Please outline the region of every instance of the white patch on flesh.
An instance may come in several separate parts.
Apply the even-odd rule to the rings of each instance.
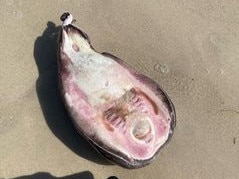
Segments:
[[[73,106],[72,102],[71,95],[70,95],[67,93],[65,93],[65,98],[67,102],[67,105],[68,103],[69,107],[72,107]]]
[[[130,79],[126,78],[125,71],[123,68],[119,68],[119,65],[115,61],[96,52],[91,49],[87,41],[78,35],[73,33],[69,35],[63,30],[64,43],[63,50],[71,60],[72,64],[69,68],[76,83],[84,92],[89,99],[90,104],[94,106],[99,105],[106,102],[104,96],[110,99],[117,98],[123,95],[125,91],[130,89],[133,85]],[[71,44],[76,44],[80,48],[79,52],[74,51]],[[104,84],[108,84],[107,86]]]

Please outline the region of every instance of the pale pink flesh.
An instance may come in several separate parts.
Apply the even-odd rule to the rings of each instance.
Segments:
[[[113,59],[99,53],[92,49],[87,40],[83,38],[80,34],[70,30],[70,28],[66,31],[63,25],[62,34],[62,43],[60,47],[61,81],[63,87],[62,91],[71,114],[78,128],[89,138],[106,146],[106,148],[122,153],[130,159],[135,160],[143,160],[150,159],[167,140],[171,132],[170,125],[172,121],[168,110],[158,96],[144,83],[133,74],[131,70],[128,70]]]

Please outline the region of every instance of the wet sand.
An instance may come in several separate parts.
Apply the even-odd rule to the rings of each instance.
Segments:
[[[189,0],[184,0],[179,2],[126,0],[118,1],[95,0],[85,1],[42,1],[0,0],[0,18],[1,22],[0,33],[0,52],[1,56],[0,65],[0,178],[13,178],[22,179],[26,176],[37,178],[73,177],[78,178],[103,179],[114,174],[120,178],[157,179],[161,178],[180,179],[190,178],[235,179],[239,178],[239,83],[239,15],[239,2],[223,0],[219,1],[213,0],[209,1],[203,0],[193,2]],[[73,129],[61,100],[57,87],[56,41],[57,33],[61,24],[59,17],[65,10],[71,12],[75,17],[77,25],[89,35],[93,45],[99,51],[107,51],[125,60],[128,64],[157,81],[171,97],[175,105],[177,114],[177,126],[172,140],[161,152],[152,164],[141,169],[133,170],[128,170],[107,162],[88,145]]]

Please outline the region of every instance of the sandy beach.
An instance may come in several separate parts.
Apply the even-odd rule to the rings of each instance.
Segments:
[[[128,0],[113,1],[101,0],[77,0],[71,1],[61,0],[43,1],[19,0],[0,0],[0,19],[1,23],[0,32],[0,130],[0,179],[48,178],[46,179],[63,178],[104,179],[113,175],[121,179],[166,179],[239,179],[239,173],[239,68],[239,1],[235,0],[203,0],[193,1],[187,0],[173,1],[154,0],[150,1]],[[65,11],[71,12],[76,20],[76,25],[88,34],[94,47],[100,52],[109,52],[126,61],[129,65],[158,82],[168,94],[175,105],[177,116],[177,126],[173,137],[169,144],[164,147],[152,164],[141,169],[129,170],[108,162],[103,158],[75,131],[62,102],[57,85],[57,66],[56,45],[57,37],[61,23],[60,16]]]

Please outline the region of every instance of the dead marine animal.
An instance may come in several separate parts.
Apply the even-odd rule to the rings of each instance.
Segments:
[[[176,123],[175,110],[173,104],[167,95],[157,83],[148,77],[138,72],[129,66],[121,59],[108,53],[99,53],[92,46],[88,35],[72,24],[73,18],[70,13],[65,13],[60,17],[63,22],[59,38],[59,46],[58,55],[60,87],[63,98],[67,109],[78,132],[82,135],[104,156],[111,161],[127,168],[137,168],[142,167],[150,163],[155,157],[164,144],[168,142],[172,135]]]

